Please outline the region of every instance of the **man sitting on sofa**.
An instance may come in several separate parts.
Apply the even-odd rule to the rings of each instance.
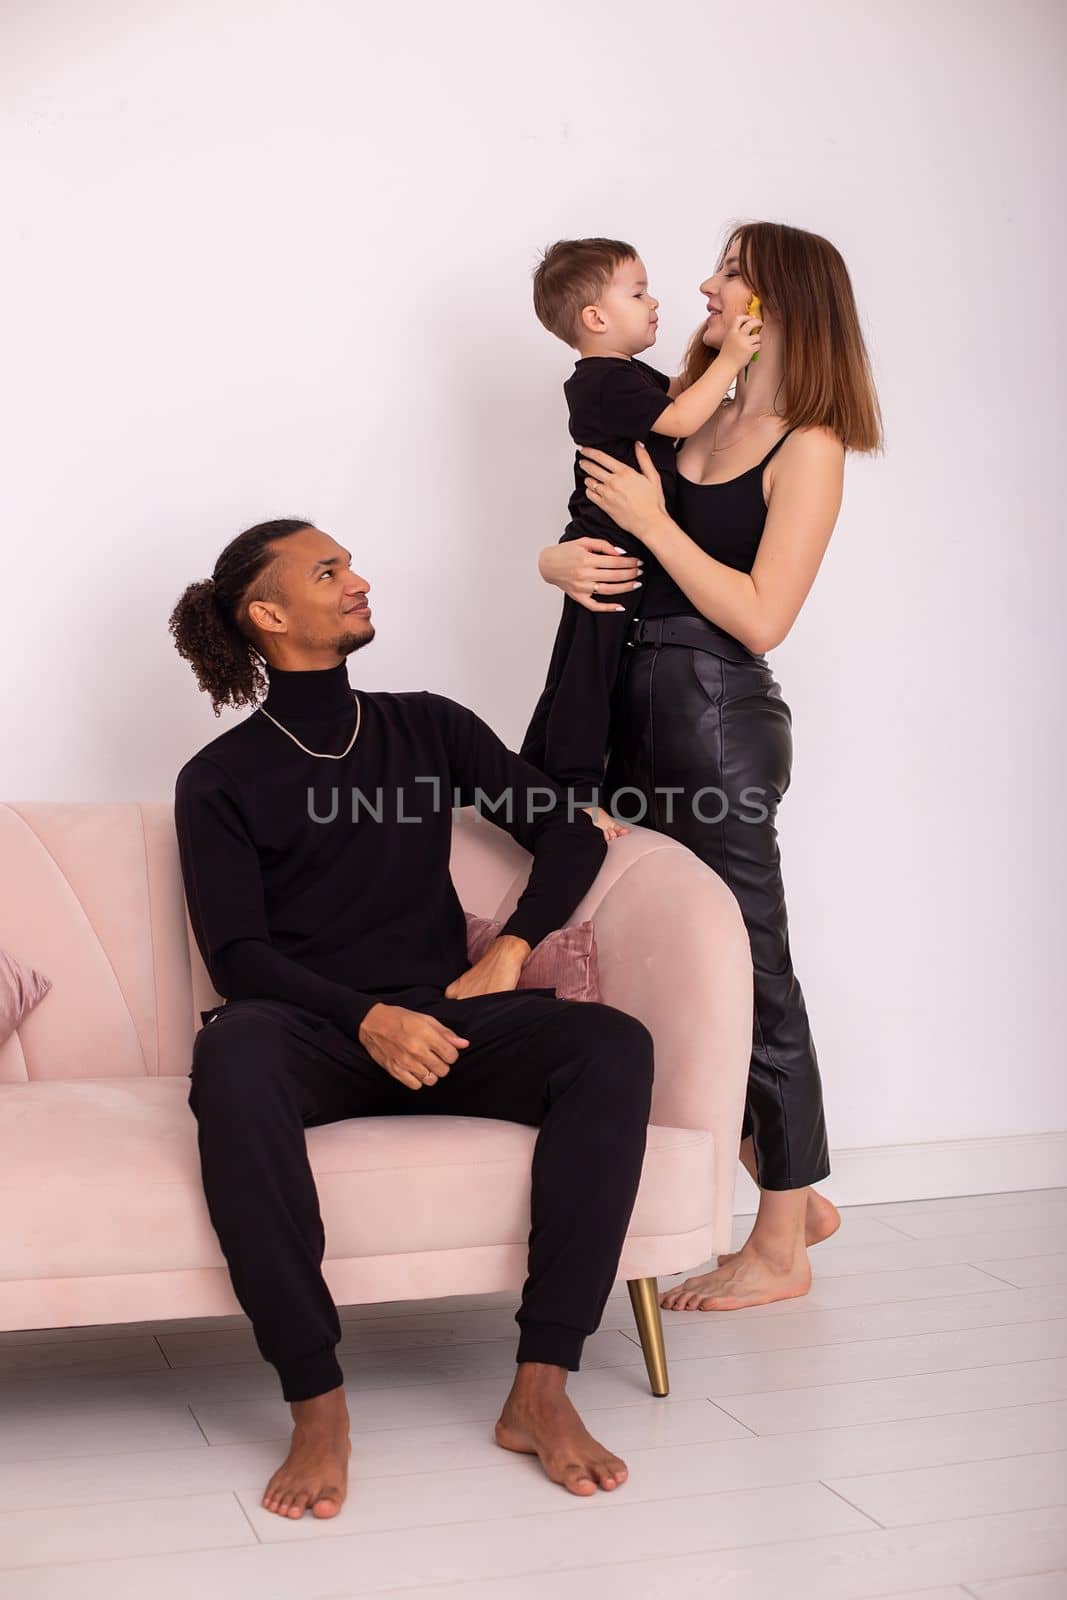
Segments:
[[[374,639],[365,582],[335,539],[306,522],[283,520],[253,526],[225,546],[210,579],[188,586],[169,619],[175,643],[214,705],[256,708],[188,761],[176,778],[175,813],[183,881],[196,941],[223,1005],[207,1013],[195,1041],[190,1089],[208,1211],[260,1352],[276,1368],[295,1423],[289,1454],[268,1484],[261,1504],[282,1516],[336,1516],[348,1488],[349,1419],[336,1352],[341,1323],[321,1270],[325,1237],[303,1129],[350,1117],[417,1112],[498,1118],[536,1126],[528,1268],[520,1306],[516,1377],[495,1428],[500,1446],[538,1455],[549,1477],[577,1495],[613,1489],[626,1479],[626,1465],[587,1433],[564,1388],[612,1287],[642,1168],[654,1067],[651,1035],[638,1020],[609,1005],[557,999],[553,990],[515,990],[530,948],[567,920],[599,871],[608,845],[588,813],[569,807],[552,781],[509,750],[473,711],[430,691],[354,693],[346,657]],[[499,936],[476,966],[468,967],[465,917],[449,873],[452,805],[484,805],[487,814],[534,854],[527,886]]]

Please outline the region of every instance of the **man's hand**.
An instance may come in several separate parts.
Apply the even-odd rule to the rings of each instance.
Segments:
[[[449,1072],[451,1064],[458,1059],[459,1049],[470,1043],[430,1015],[379,1002],[372,1006],[361,1022],[358,1033],[359,1041],[377,1063],[399,1082],[412,1089],[433,1085]]]
[[[523,964],[532,949],[527,941],[516,936],[499,936],[492,942],[480,960],[448,985],[444,992],[447,998],[460,999],[472,996],[512,990],[516,988]]]

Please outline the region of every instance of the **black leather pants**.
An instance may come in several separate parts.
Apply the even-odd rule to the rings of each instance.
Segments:
[[[749,936],[754,970],[753,1040],[743,1137],[752,1136],[760,1187],[769,1190],[794,1190],[827,1177],[829,1164],[819,1068],[802,992],[792,967],[775,814],[790,781],[792,753],[791,712],[764,656],[753,655],[738,641],[698,618],[635,622],[613,696],[611,757],[605,779],[604,802],[621,820],[652,827],[686,844],[724,879],[738,901]],[[663,640],[672,633],[676,639],[700,639],[704,648]]]

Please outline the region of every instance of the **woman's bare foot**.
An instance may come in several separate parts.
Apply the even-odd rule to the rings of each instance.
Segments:
[[[735,1310],[804,1295],[810,1290],[812,1277],[806,1251],[802,1246],[790,1257],[774,1259],[757,1253],[750,1241],[726,1263],[711,1272],[693,1277],[663,1295],[659,1304],[667,1310]]]
[[[261,1503],[267,1510],[295,1519],[310,1508],[314,1516],[324,1518],[337,1516],[346,1496],[350,1452],[349,1419],[344,1389],[340,1386],[310,1400],[290,1403],[295,1424],[289,1455],[269,1481]]]
[[[565,1391],[566,1370],[558,1367],[525,1362],[518,1367],[515,1381],[495,1427],[495,1441],[505,1449],[538,1456],[547,1476],[578,1496],[595,1494],[598,1487],[610,1491],[625,1482],[629,1473],[624,1462],[590,1436]]]
[[[805,1223],[805,1246],[810,1249],[816,1244],[823,1242],[837,1232],[841,1224],[841,1216],[835,1205],[810,1187],[807,1192]],[[718,1256],[717,1261],[720,1268],[737,1259],[739,1252],[727,1252]]]

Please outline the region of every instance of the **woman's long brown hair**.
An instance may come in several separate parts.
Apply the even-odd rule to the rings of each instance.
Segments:
[[[832,430],[850,452],[867,453],[885,451],[882,418],[848,269],[838,251],[826,238],[775,222],[750,222],[732,226],[718,265],[728,256],[730,243],[736,243],[741,278],[761,300],[763,310],[777,318],[783,329],[783,390],[774,402],[792,427],[826,426]],[[718,352],[703,343],[703,322],[687,346],[682,373],[683,387],[689,387],[707,368]]]

